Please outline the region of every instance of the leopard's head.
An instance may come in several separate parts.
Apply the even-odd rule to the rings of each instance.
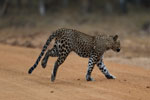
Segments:
[[[120,42],[118,39],[118,35],[114,35],[116,36],[112,36],[113,41],[112,44],[111,49],[116,52],[120,52],[121,49]]]

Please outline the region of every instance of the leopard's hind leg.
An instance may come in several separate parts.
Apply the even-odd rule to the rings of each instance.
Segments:
[[[54,81],[56,77],[57,71],[60,65],[64,62],[68,55],[68,54],[65,56],[60,56],[55,63],[54,66],[51,77],[51,81],[53,82]]]
[[[49,56],[54,57],[58,57],[58,52],[56,44],[55,44],[53,48],[47,51],[41,63],[42,67],[45,68],[46,68],[47,63]]]
[[[60,65],[64,63],[65,60],[69,54],[72,50],[72,46],[70,42],[70,40],[69,40],[64,37],[63,36],[60,40],[59,39],[57,44],[59,45],[57,45],[58,49],[58,58],[54,65],[54,66],[51,77],[51,81],[53,82],[54,81],[56,77],[57,71]]]

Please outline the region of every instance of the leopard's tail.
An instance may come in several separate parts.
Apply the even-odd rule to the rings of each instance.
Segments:
[[[45,52],[47,48],[51,41],[61,33],[60,30],[55,31],[51,36],[50,34],[50,36],[43,47],[42,51],[41,52],[34,65],[28,70],[28,74],[31,74],[35,68],[36,68],[38,64]]]

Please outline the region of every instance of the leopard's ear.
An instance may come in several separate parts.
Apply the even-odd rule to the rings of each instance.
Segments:
[[[113,38],[114,41],[117,41],[118,37],[118,35],[115,35]]]

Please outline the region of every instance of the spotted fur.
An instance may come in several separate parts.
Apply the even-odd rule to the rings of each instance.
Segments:
[[[93,80],[91,77],[91,73],[95,65],[96,64],[101,71],[105,76],[108,79],[112,79],[116,78],[114,76],[110,74],[103,62],[103,55],[106,51],[111,49],[114,51],[119,52],[120,50],[120,42],[116,39],[118,39],[118,35],[112,36],[107,35],[103,35],[91,36],[76,30],[63,28],[61,29],[59,29],[52,33],[45,44],[41,52],[34,65],[29,69],[28,73],[31,74],[33,70],[37,67],[38,64],[45,52],[47,48],[51,41],[55,38],[55,43],[52,49],[48,50],[45,55],[41,63],[43,68],[45,68],[48,60],[49,56],[54,57],[58,57],[58,58],[54,65],[53,71],[51,77],[51,81],[53,81],[55,80],[57,71],[59,67],[65,60],[69,54],[69,53],[73,51],[81,57],[88,58],[89,58],[87,74],[86,75],[86,79],[87,81],[91,81]]]

